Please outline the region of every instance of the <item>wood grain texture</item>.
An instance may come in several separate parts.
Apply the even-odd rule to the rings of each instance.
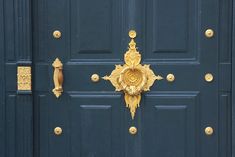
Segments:
[[[32,60],[32,35],[31,12],[31,0],[1,0],[0,4],[1,12],[0,16],[4,15],[4,18],[1,17],[0,26],[1,37],[0,38],[0,58],[1,67],[0,65],[1,75],[1,92],[0,96],[1,104],[0,102],[1,110],[1,118],[3,115],[4,121],[0,120],[1,127],[0,135],[5,132],[4,136],[1,141],[0,156],[9,157],[32,157],[33,153],[33,108],[33,102],[31,92],[25,93],[18,93],[16,89],[16,81],[17,75],[16,70],[18,65],[25,66],[23,65],[31,66]]]
[[[232,36],[232,70],[233,68],[232,73],[232,139],[231,137],[232,141],[232,154],[234,157],[235,151],[235,70],[234,72],[235,66],[235,3],[233,3],[233,7],[232,11],[233,16],[232,21],[232,34],[231,32]]]
[[[5,41],[4,35],[5,37],[4,26],[4,0],[0,0],[0,37],[0,138],[3,140],[0,140],[0,156],[6,156],[6,150],[5,143],[6,139],[5,128],[5,74],[4,76],[5,70],[4,59],[5,45]]]

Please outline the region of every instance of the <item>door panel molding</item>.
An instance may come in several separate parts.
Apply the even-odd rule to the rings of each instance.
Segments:
[[[232,1],[233,3],[233,8],[232,12],[233,16],[231,17],[233,17],[232,22],[232,30],[233,30],[231,34],[232,34],[232,100],[231,98],[232,102],[232,153],[234,157],[235,151],[235,5],[234,1]]]
[[[5,127],[6,123],[5,118],[5,105],[6,107],[5,98],[5,62],[4,58],[5,54],[4,55],[5,49],[5,40],[4,35],[5,37],[4,15],[4,0],[0,0],[0,37],[0,71],[1,75],[0,76],[0,116],[0,139],[3,139],[1,140],[0,141],[0,156],[6,156],[6,142],[5,142],[7,138],[6,137],[6,132]]]
[[[17,78],[17,66],[32,66],[32,25],[31,21],[32,16],[31,9],[32,5],[31,0],[0,0],[0,43],[0,68],[1,78],[0,85],[1,89],[0,94],[0,114],[3,119],[0,118],[0,138],[2,139],[0,143],[0,156],[9,157],[33,157],[33,105],[32,92],[21,92],[17,91],[17,84],[16,86]],[[1,121],[4,120],[5,122]]]

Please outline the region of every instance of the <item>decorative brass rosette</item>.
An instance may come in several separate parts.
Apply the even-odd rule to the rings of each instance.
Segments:
[[[161,80],[164,78],[158,75],[156,76],[152,70],[150,69],[150,65],[142,65],[140,64],[141,60],[141,54],[137,51],[136,44],[134,40],[135,36],[136,38],[136,33],[133,29],[129,32],[129,36],[131,39],[128,50],[125,54],[124,57],[125,64],[123,65],[116,65],[116,66],[115,70],[113,70],[110,76],[104,76],[103,79],[105,80],[109,80],[116,89],[116,91],[123,91],[125,95],[124,97],[125,99],[126,105],[130,110],[132,119],[134,119],[137,107],[139,107],[139,106],[141,99],[141,93],[144,91],[149,91],[155,80]]]

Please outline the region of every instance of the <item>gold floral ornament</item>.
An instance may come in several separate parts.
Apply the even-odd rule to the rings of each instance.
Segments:
[[[130,110],[131,116],[133,120],[134,118],[137,107],[140,107],[139,106],[141,99],[141,93],[146,91],[150,91],[150,88],[156,80],[161,80],[164,78],[159,75],[156,76],[152,70],[150,69],[150,65],[142,65],[140,64],[141,60],[141,54],[137,51],[136,44],[134,40],[135,36],[136,38],[136,33],[133,29],[129,32],[129,36],[131,39],[128,50],[125,54],[124,57],[125,64],[123,65],[116,65],[116,66],[115,70],[113,70],[110,76],[104,76],[103,79],[105,80],[109,80],[116,89],[116,91],[123,91],[126,105]]]

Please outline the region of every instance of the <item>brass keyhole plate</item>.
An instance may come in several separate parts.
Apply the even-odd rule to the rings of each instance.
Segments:
[[[29,91],[33,88],[31,87],[32,85],[31,79],[32,81],[31,74],[31,67],[29,66],[18,66],[17,69],[17,90],[22,91]]]

